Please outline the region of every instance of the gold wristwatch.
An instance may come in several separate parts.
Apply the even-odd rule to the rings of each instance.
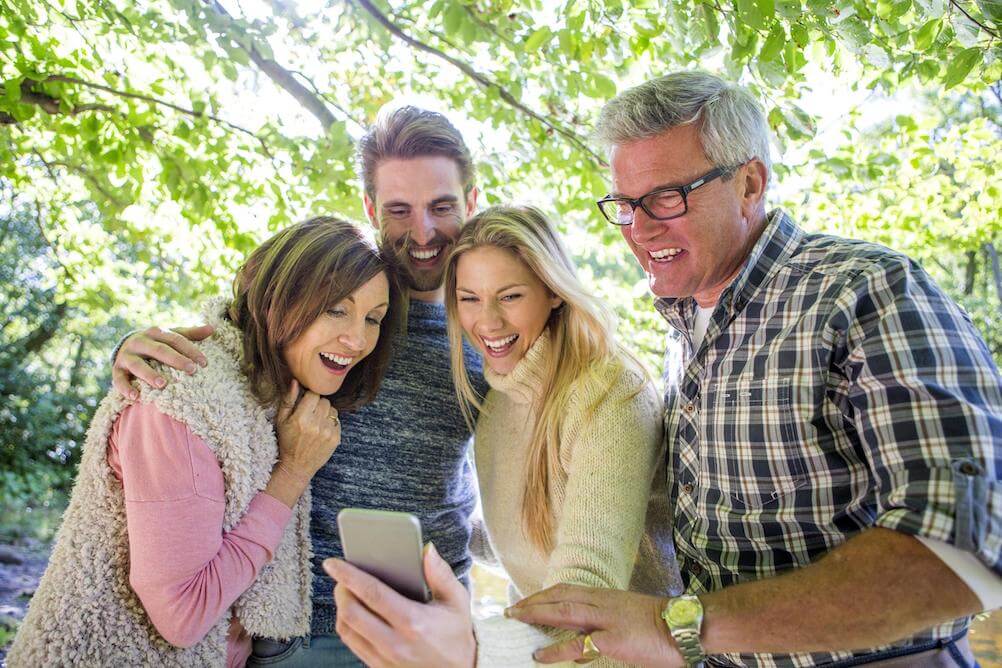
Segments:
[[[703,616],[703,607],[697,596],[691,595],[684,595],[670,599],[661,614],[687,666],[701,666],[706,657],[700,642],[700,632]]]

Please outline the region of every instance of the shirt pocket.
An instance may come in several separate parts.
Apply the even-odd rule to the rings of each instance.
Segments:
[[[758,379],[723,384],[706,392],[706,408],[703,414],[703,446],[702,467],[706,485],[728,499],[735,510],[781,510],[791,493],[809,483],[795,419],[790,378]]]

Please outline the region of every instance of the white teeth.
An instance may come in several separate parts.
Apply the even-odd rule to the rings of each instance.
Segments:
[[[410,256],[419,260],[427,260],[436,257],[441,251],[441,247],[429,250],[420,250],[410,249],[409,252]]]
[[[487,346],[495,350],[500,350],[512,342],[517,338],[517,334],[513,334],[502,339],[490,340],[484,337],[481,337]]]
[[[346,366],[350,364],[353,358],[352,357],[348,357],[336,355],[331,353],[321,352],[320,355],[324,357],[324,358],[342,366]]]
[[[649,255],[656,260],[672,259],[684,249],[678,248],[666,248],[656,251],[649,251]]]

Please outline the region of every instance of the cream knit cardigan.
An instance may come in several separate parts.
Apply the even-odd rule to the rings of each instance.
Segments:
[[[553,348],[545,331],[511,372],[501,377],[485,366],[485,376],[490,386],[477,422],[474,449],[484,517],[483,526],[475,525],[471,549],[480,562],[501,564],[510,578],[509,595],[511,602],[558,583],[631,590],[665,597],[682,591],[670,538],[671,520],[667,505],[661,399],[655,387],[630,367],[611,364],[575,382],[561,429],[558,472],[551,478],[550,493],[555,545],[549,553],[540,550],[526,537],[522,517],[522,497],[525,487],[525,464],[534,423],[542,398],[545,366]],[[548,631],[498,616],[474,621],[478,645],[477,667],[488,668],[533,666],[532,651],[574,634]],[[604,657],[589,665],[596,667],[616,665]],[[593,415],[586,416],[586,409],[597,402]]]
[[[127,404],[113,389],[99,406],[87,434],[76,482],[47,568],[6,660],[11,668],[31,668],[57,666],[225,666],[226,640],[231,615],[223,614],[203,640],[188,648],[172,647],[157,633],[129,583],[129,553],[123,488],[107,463],[107,442],[114,423]],[[241,370],[241,333],[223,317],[226,300],[212,300],[205,312],[217,333],[199,345],[209,364],[193,376],[161,367],[169,382],[162,391],[140,384],[140,403],[152,403],[162,412],[183,423],[208,444],[220,462],[225,482],[224,532],[240,521],[253,497],[266,486],[278,453],[272,422],[273,412],[257,403]],[[251,635],[283,639],[309,633],[311,579],[309,529],[309,491],[298,502],[272,561],[263,567],[255,583],[235,601],[232,611]]]

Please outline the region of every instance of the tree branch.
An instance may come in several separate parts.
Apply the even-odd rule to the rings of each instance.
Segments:
[[[1000,35],[977,20],[966,11],[957,0],[950,0],[950,4],[958,9],[962,13],[973,23],[993,37],[997,38]]]
[[[121,97],[141,100],[153,104],[166,107],[195,118],[204,118],[225,126],[233,130],[252,137],[261,143],[263,149],[268,156],[272,157],[264,140],[252,131],[215,115],[197,111],[157,98],[147,95],[120,90],[105,85],[87,81],[73,77],[62,75],[53,75],[46,78],[43,82],[59,82],[75,84],[109,93]]]
[[[35,217],[36,225],[43,240],[50,249],[56,262],[63,270],[68,278],[72,281],[76,280],[74,275],[62,261],[54,244],[49,239],[45,231],[42,221],[41,207],[37,199],[34,203],[36,216]]]
[[[596,153],[575,133],[534,111],[519,101],[505,88],[485,75],[473,69],[470,65],[452,57],[445,53],[410,36],[405,33],[368,0],[354,0],[389,32],[414,48],[423,51],[443,60],[459,70],[485,89],[494,89],[506,103],[539,122],[546,127],[568,139],[571,143],[601,166],[606,166],[604,159]]]
[[[329,129],[336,121],[334,116],[321,98],[315,95],[299,82],[291,72],[273,60],[265,58],[253,44],[248,48],[234,40],[241,49],[245,51],[258,68],[263,72],[277,85],[288,93],[318,120],[325,131]],[[204,0],[207,5],[228,21],[232,22],[233,18],[217,0]]]

